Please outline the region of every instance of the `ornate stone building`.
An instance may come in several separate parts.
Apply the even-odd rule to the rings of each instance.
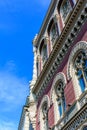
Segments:
[[[51,2],[45,18],[39,33],[36,35],[33,41],[34,53],[34,61],[33,78],[31,82],[30,83],[30,93],[29,97],[27,97],[26,103],[23,109],[22,115],[20,121],[18,130],[87,130],[87,0],[51,0]]]

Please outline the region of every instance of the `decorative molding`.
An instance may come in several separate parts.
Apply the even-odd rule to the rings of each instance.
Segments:
[[[49,20],[53,13],[56,5],[58,1],[56,0],[52,0],[48,9],[48,11],[43,22],[41,27],[40,30],[38,38],[37,43],[38,44],[42,36],[42,34],[43,36],[45,32],[47,27],[47,22],[48,24]]]
[[[71,130],[77,130],[83,123],[87,121],[87,104],[85,108],[84,106],[85,109],[81,111],[80,109],[79,115],[78,113],[74,119],[74,122],[73,119],[71,124],[68,124],[70,125],[66,128],[62,128],[61,130],[67,130],[65,129],[69,130],[73,129]]]
[[[87,127],[87,123],[84,123],[80,130],[84,130],[84,127]]]
[[[72,69],[73,67],[72,68],[73,62],[74,57],[78,54],[79,51],[84,50],[84,51],[87,57],[87,42],[83,41],[81,41],[77,43],[73,48],[69,57],[69,59],[67,69],[67,78],[69,81],[72,77]]]
[[[48,108],[49,110],[50,104],[50,100],[48,95],[45,95],[42,99],[42,101],[41,101],[38,113],[38,124],[40,121],[40,113],[42,109],[43,104],[46,102],[48,106],[47,110]]]
[[[37,98],[39,98],[42,94],[45,89],[52,78],[63,59],[65,55],[75,39],[79,33],[81,29],[81,28],[84,24],[87,18],[87,14],[85,10],[87,9],[87,4],[82,7],[84,7],[82,11],[79,15],[80,15],[77,20],[76,22],[75,20],[75,24],[71,31],[68,35],[66,40],[62,40],[64,39],[66,34],[70,27],[70,25],[74,19],[77,14],[77,13],[80,8],[82,4],[82,3],[86,3],[82,1],[84,0],[79,0],[79,3],[78,1],[77,5],[72,13],[72,14],[68,22],[63,30],[63,31],[57,40],[56,40],[53,51],[51,53],[48,60],[44,66],[44,67],[38,78],[36,83],[33,89],[33,91],[36,95]],[[60,45],[63,46],[60,48],[62,49],[58,50]],[[48,67],[50,63],[51,64],[52,64],[50,68]],[[84,16],[84,18],[81,17]],[[41,86],[40,87],[40,88],[37,87]],[[62,45],[61,44],[62,42]]]
[[[85,121],[87,125],[87,91],[86,91],[82,94],[81,94],[80,98],[67,110],[62,118],[63,119],[61,119],[54,125],[52,129],[55,130],[53,129],[57,128],[57,130],[82,130],[82,129],[85,124]],[[79,104],[79,109],[78,107]]]
[[[53,81],[50,95],[51,101],[51,105],[53,103],[53,99],[56,97],[54,95],[55,91],[55,87],[60,79],[63,83],[63,87],[65,87],[67,82],[66,79],[65,75],[63,74],[65,73],[60,72],[58,73],[57,73]]]

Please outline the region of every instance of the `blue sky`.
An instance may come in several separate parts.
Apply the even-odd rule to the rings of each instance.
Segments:
[[[22,109],[23,104],[24,105],[27,94],[28,96],[29,90],[29,82],[32,78],[33,60],[33,54],[32,41],[35,35],[39,30],[46,12],[49,4],[51,0],[4,0],[0,0],[0,130],[17,130],[20,117]]]

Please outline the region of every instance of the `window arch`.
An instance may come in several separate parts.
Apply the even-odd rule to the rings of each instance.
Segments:
[[[37,56],[36,64],[37,72],[37,78],[39,76],[40,72],[40,58],[38,54]]]
[[[87,126],[84,126],[82,130],[87,130]]]
[[[87,63],[86,54],[84,50],[80,50],[82,51],[78,52],[77,56],[76,56],[74,65],[75,71],[75,75],[76,73],[79,83],[79,84],[81,87],[81,91],[83,92],[84,91],[86,86],[87,86]]]
[[[64,112],[66,107],[65,102],[64,89],[64,85],[62,80],[61,80],[59,81],[58,81],[55,87],[55,91],[56,95],[57,98],[56,98],[58,106],[59,113],[60,117],[62,116]]]
[[[46,101],[45,101],[42,106],[42,117],[44,125],[43,126],[44,130],[48,130],[48,105]]]
[[[48,56],[47,51],[47,45],[45,41],[45,40],[44,38],[41,42],[40,47],[40,53],[42,65],[43,66],[46,61]]]
[[[52,86],[51,93],[51,103],[53,103],[54,108],[55,122],[56,124],[57,122],[61,117],[61,115],[62,117],[64,113],[66,108],[66,105],[64,92],[64,88],[66,85],[66,80],[65,75],[61,72],[59,73],[55,76]]]
[[[72,9],[71,2],[70,0],[60,0],[58,4],[58,11],[62,18],[63,23],[65,23],[67,18],[68,18],[69,15]]]
[[[77,99],[79,95],[84,91],[85,91],[86,88],[87,90],[87,44],[86,42],[82,42],[82,41],[78,43],[77,43],[75,47],[73,49],[70,55],[68,64],[67,75],[69,81],[72,77],[73,82],[76,95]]]
[[[52,18],[48,26],[48,33],[51,45],[51,49],[52,48],[55,41],[59,35],[58,27],[57,22],[55,22],[54,18]]]
[[[43,130],[48,130],[49,125],[48,124],[48,110],[50,106],[50,104],[49,97],[46,95],[45,95],[42,100],[40,105],[39,110],[38,120],[40,123],[40,129]]]

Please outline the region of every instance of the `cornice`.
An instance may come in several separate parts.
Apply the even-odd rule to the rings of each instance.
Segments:
[[[71,15],[60,36],[56,39],[55,44],[51,53],[46,63],[45,64],[43,69],[38,78],[34,87],[32,91],[34,92],[32,93],[35,93],[37,98],[42,95],[40,94],[43,93],[44,90],[47,86],[49,82],[52,78],[63,59],[69,48],[77,36],[80,31],[81,28],[85,22],[87,18],[87,13],[85,12],[85,8],[87,8],[87,4],[84,3],[87,2],[83,0],[79,0],[74,8],[74,10],[73,10]],[[80,11],[80,8],[83,8],[83,10],[81,9]],[[84,16],[84,18],[81,17]],[[79,18],[78,16],[79,14]],[[75,19],[76,18],[78,19]]]
[[[47,13],[42,23],[38,36],[36,46],[38,46],[38,44],[46,29],[47,23],[48,23],[50,18],[53,13],[54,10],[56,6],[57,0],[51,0],[51,2],[47,11]]]

